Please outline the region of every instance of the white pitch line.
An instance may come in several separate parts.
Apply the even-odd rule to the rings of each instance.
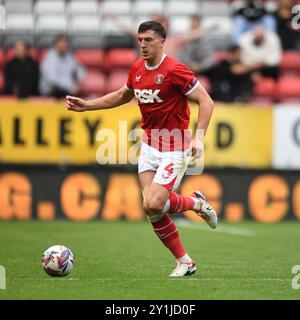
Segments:
[[[212,232],[216,232],[229,234],[249,237],[254,236],[255,233],[253,231],[246,229],[237,227],[219,226]],[[177,225],[181,227],[206,231],[212,231],[206,224],[193,222],[183,219],[179,219],[181,220],[177,220]]]
[[[30,281],[34,280],[39,281],[52,281],[55,279],[60,279],[57,281],[65,281],[70,280],[85,281],[89,280],[90,281],[114,281],[118,282],[119,280],[120,279],[104,278],[68,278],[70,279],[64,278],[48,278],[43,279],[37,278],[11,278],[8,280],[15,280]],[[221,282],[227,281],[225,282],[235,281],[235,279],[221,278],[210,278],[192,277],[184,277],[172,278],[167,276],[163,279],[157,279],[153,278],[150,280],[155,281],[160,281],[164,280],[177,281],[181,280],[184,281],[216,281],[214,282],[223,281]],[[242,280],[245,282],[253,282],[251,281],[260,282],[270,282],[268,281],[277,282],[290,282],[291,280],[292,279],[272,278],[249,278]],[[126,280],[134,281],[149,280],[149,278],[129,278]]]

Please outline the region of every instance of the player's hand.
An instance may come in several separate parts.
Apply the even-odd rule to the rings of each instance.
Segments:
[[[67,95],[69,96],[66,96],[66,105],[67,109],[72,111],[81,112],[88,110],[87,106],[87,102],[86,101],[82,99],[77,97],[71,96]]]
[[[203,150],[203,142],[196,139],[193,139],[192,144],[191,142],[191,146],[190,157],[191,155],[194,159],[198,159],[202,156]]]

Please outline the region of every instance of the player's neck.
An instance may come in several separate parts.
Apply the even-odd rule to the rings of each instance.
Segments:
[[[146,60],[145,63],[146,67],[151,69],[152,68],[160,65],[164,59],[166,55],[162,52],[160,53],[162,54],[160,54],[153,59],[151,60]]]

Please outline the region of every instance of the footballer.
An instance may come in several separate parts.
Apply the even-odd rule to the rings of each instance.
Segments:
[[[138,102],[142,117],[141,127],[145,130],[138,163],[138,173],[143,196],[143,207],[155,232],[163,244],[169,249],[176,259],[176,268],[171,272],[170,277],[177,277],[191,275],[196,272],[196,262],[190,257],[180,239],[179,233],[169,214],[191,210],[204,219],[211,228],[217,228],[217,214],[200,191],[196,191],[190,196],[182,196],[175,192],[188,166],[190,156],[198,159],[202,154],[201,142],[197,136],[193,140],[189,132],[190,114],[188,101],[192,101],[199,105],[199,112],[197,128],[205,134],[209,124],[213,109],[213,101],[190,69],[185,65],[167,56],[163,50],[167,32],[159,22],[148,21],[141,24],[138,29],[138,42],[140,47],[141,57],[134,63],[129,72],[127,84],[118,90],[96,99],[86,100],[76,97],[66,96],[67,109],[79,112],[83,111],[114,108],[129,102],[135,97]]]

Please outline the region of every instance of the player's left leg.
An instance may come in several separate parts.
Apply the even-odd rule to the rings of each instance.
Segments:
[[[188,160],[181,152],[171,152],[168,156],[163,159],[153,179],[154,182],[163,186],[170,191],[169,197],[165,203],[162,209],[163,212],[173,213],[182,212],[189,210],[191,210],[204,219],[211,228],[215,229],[217,226],[218,217],[212,206],[208,203],[206,198],[202,192],[196,191],[190,196],[184,196],[174,192],[178,187],[183,177],[188,165]]]

